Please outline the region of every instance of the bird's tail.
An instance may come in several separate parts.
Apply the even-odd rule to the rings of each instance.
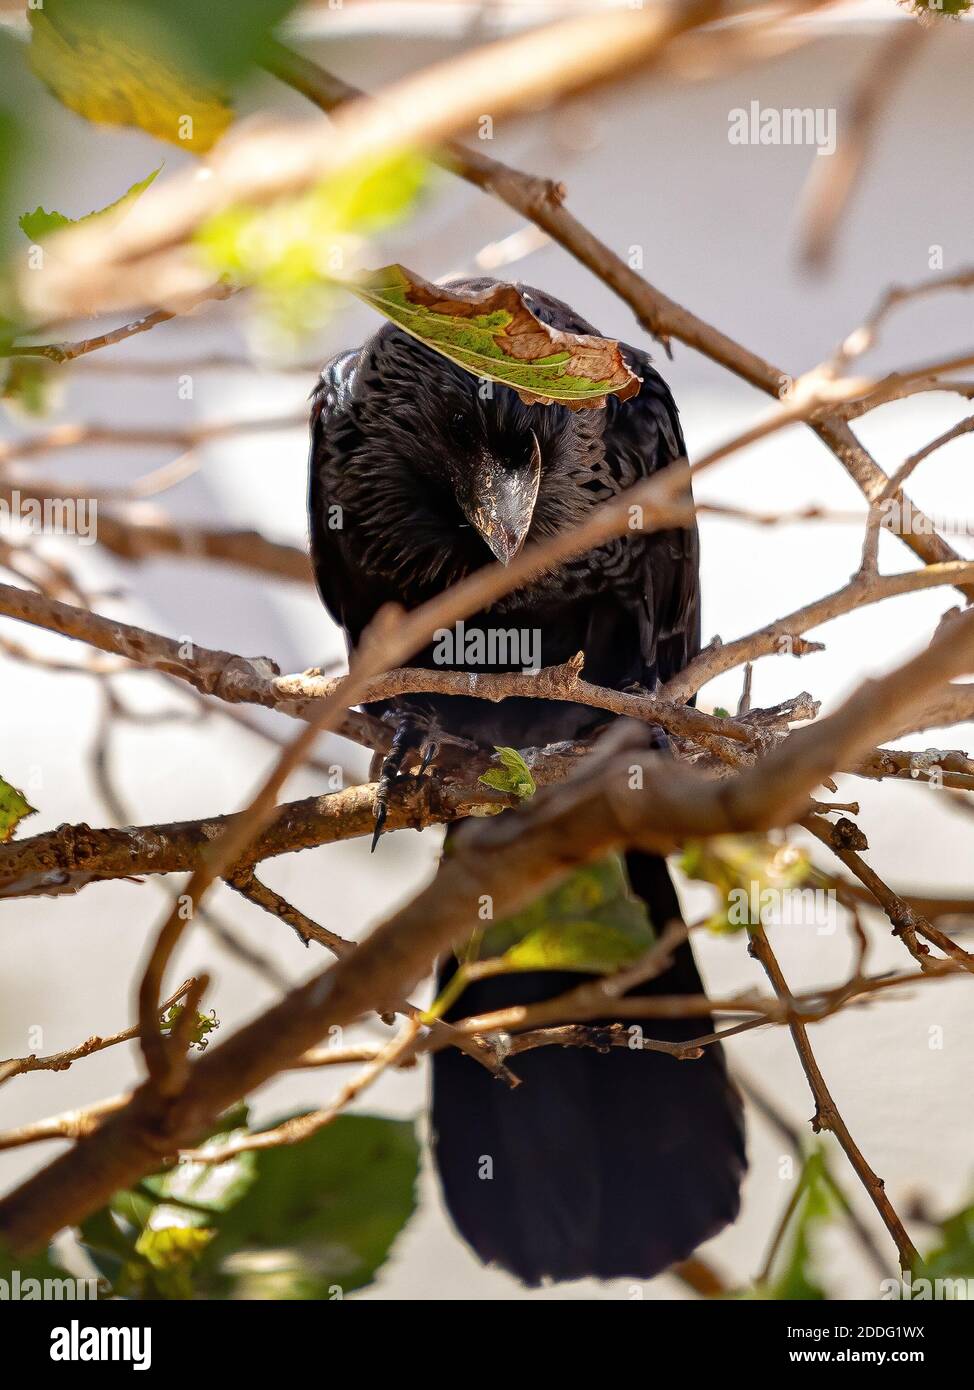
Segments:
[[[737,1216],[746,1161],[741,1101],[727,1074],[720,1046],[708,1046],[699,1059],[681,1061],[664,1053],[614,1045],[601,1052],[589,1047],[547,1045],[519,1054],[513,1067],[523,1083],[513,1090],[454,1047],[434,1056],[432,1119],[435,1158],[448,1209],[460,1233],[482,1260],[501,1266],[528,1284],[590,1276],[650,1278],[682,1259]],[[579,983],[579,974],[542,972],[482,979],[469,987],[446,1017],[458,1017],[548,998]],[[626,862],[632,888],[647,904],[651,920],[659,926],[681,915],[664,860],[632,852]],[[633,991],[644,995],[697,994],[703,990],[689,943],[683,943],[667,972]],[[646,1039],[685,1040],[711,1030],[709,1018],[647,1019],[641,1024]]]

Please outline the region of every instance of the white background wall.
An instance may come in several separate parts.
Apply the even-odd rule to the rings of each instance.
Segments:
[[[931,245],[942,245],[946,270],[968,260],[974,206],[967,135],[973,31],[951,24],[931,42],[888,113],[827,279],[802,274],[795,260],[796,201],[815,155],[807,148],[729,146],[727,112],[756,98],[765,106],[837,106],[838,112],[884,31],[870,23],[823,30],[813,45],[764,66],[685,88],[656,77],[499,130],[489,153],[568,183],[570,208],[620,252],[642,246],[647,276],[669,294],[793,374],[816,363],[855,324],[889,283],[924,278]],[[960,1203],[972,1178],[970,1062],[974,1030],[964,982],[948,983],[832,1020],[812,1031],[818,1057],[848,1123],[901,1209],[920,1191],[937,1211]],[[45,1053],[131,1022],[140,963],[166,902],[157,882],[96,885],[75,899],[21,901],[3,905],[0,1056],[29,1051],[29,1028],[41,1026]],[[311,593],[187,561],[153,561],[135,569],[68,542],[45,542],[101,596],[100,609],[212,647],[272,655],[287,670],[338,658],[341,642]],[[300,412],[312,381],[305,375],[218,373],[198,376],[194,401],[179,401],[175,381],[187,356],[239,346],[247,325],[234,305],[156,331],[124,352],[173,362],[172,373],[140,380],[77,372],[56,418],[172,425]],[[0,771],[39,806],[30,833],[77,820],[108,825],[88,761],[99,713],[99,686],[88,677],[54,677],[0,658]],[[858,530],[835,524],[762,530],[703,520],[704,635],[736,636],[844,582],[858,561]],[[272,755],[268,745],[217,714],[204,724],[171,723],[126,727],[115,746],[115,773],[136,820],[146,823],[232,810],[244,803]],[[202,523],[252,525],[297,544],[304,542],[305,432],[300,428],[224,441],[203,451],[201,469],[164,500],[180,516]],[[438,854],[439,831],[388,836],[373,859],[362,842],[319,849],[269,864],[266,880],[323,924],[357,937],[425,882]],[[901,889],[971,891],[970,820],[922,787],[845,781],[839,799],[859,798],[874,867]],[[935,590],[844,619],[817,633],[828,649],[801,662],[767,658],[755,671],[754,701],[765,705],[807,688],[829,708],[860,679],[916,649],[955,596]],[[160,160],[159,148],[138,133],[95,134],[32,87],[30,105],[53,153],[44,186],[24,189],[24,207],[41,202],[77,214],[110,201]],[[480,1268],[450,1231],[428,1179],[422,1206],[368,1298],[631,1297],[628,1286],[579,1285],[525,1296],[506,1276]],[[700,484],[699,494],[770,508],[808,503],[857,509],[861,499],[836,461],[807,431],[796,428],[737,458]],[[443,175],[421,215],[374,247],[376,264],[398,258],[430,278],[471,267],[479,247],[518,228],[513,213]],[[679,344],[670,363],[654,352],[680,403],[692,457],[759,415],[765,399]],[[118,1092],[138,1076],[137,1052],[124,1046],[62,1072],[12,1080],[0,1093],[3,1128]],[[790,1186],[778,1176],[781,1141],[755,1118],[743,1217],[703,1252],[722,1268],[753,1273]],[[878,368],[949,352],[969,341],[970,301],[957,295],[917,305],[892,322],[870,364]],[[321,44],[322,61],[368,88],[453,50],[449,41],[353,32]],[[604,332],[646,346],[627,309],[558,248],[545,247],[510,272],[570,300]],[[172,981],[205,967],[215,978],[210,997],[226,1032],[267,1005],[274,992],[196,927],[180,950]],[[861,425],[863,439],[888,470],[962,415],[962,402],[928,395],[878,412]],[[813,1109],[786,1033],[771,1030],[734,1040],[730,1061],[773,1093],[790,1119],[802,1125]],[[925,463],[911,486],[916,501],[935,513],[974,518],[973,445],[968,436]],[[772,940],[794,987],[842,979],[852,951],[847,935],[778,927]],[[323,963],[268,917],[224,891],[212,897],[223,918],[297,982]],[[121,448],[45,460],[42,472],[121,486],[173,454]],[[720,992],[761,983],[741,940],[707,939],[698,948],[709,987]],[[336,1075],[306,1073],[276,1081],[254,1099],[260,1120],[328,1098]],[[406,1116],[422,1112],[426,1077],[411,1073],[384,1078],[364,1108]],[[832,1284],[846,1294],[877,1296],[876,1278],[847,1240],[829,1239]],[[356,342],[376,324],[364,308],[344,305],[321,334],[320,356]],[[189,707],[173,686],[135,675],[118,687],[136,709]],[[0,1181],[8,1187],[56,1150],[50,1145],[0,1154]],[[870,920],[874,969],[908,964],[881,917]],[[362,752],[326,738],[321,755],[364,773]],[[707,688],[703,707],[737,702],[737,673]],[[911,552],[885,536],[881,559],[888,569],[913,568]],[[67,645],[4,622],[4,633],[64,655]],[[253,97],[297,114],[303,105],[269,83]],[[683,1288],[665,1276],[645,1288],[647,1298],[686,1296]],[[322,789],[315,775],[302,772],[287,789],[292,798]],[[856,1201],[885,1251],[889,1242],[866,1200]],[[971,747],[970,730],[950,730],[943,742]],[[944,1027],[943,1051],[928,1047],[930,1026]],[[694,891],[684,898],[691,914],[706,901]]]

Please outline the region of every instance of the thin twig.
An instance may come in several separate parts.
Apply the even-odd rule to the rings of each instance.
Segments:
[[[93,1035],[77,1046],[60,1052],[43,1056],[32,1055],[0,1061],[0,1085],[16,1075],[40,1071],[61,1071],[69,1069],[73,1063],[108,1048],[133,1040],[138,1037],[138,1026],[134,1025],[112,1035],[106,1036]],[[193,979],[188,979],[176,991],[160,1004],[160,1016],[189,995],[197,982]]]
[[[817,1108],[811,1122],[813,1132],[830,1131],[837,1138],[888,1230],[896,1246],[902,1270],[912,1269],[919,1260],[918,1253],[887,1196],[883,1182],[872,1170],[853,1139],[834,1101],[812,1051],[805,1025],[794,1019],[788,1026]],[[763,967],[778,999],[790,1007],[791,993],[762,926],[750,928],[752,951]]]

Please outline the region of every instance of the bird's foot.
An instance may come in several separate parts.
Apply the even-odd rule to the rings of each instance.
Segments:
[[[374,828],[370,852],[374,853],[385,826],[388,814],[388,803],[390,791],[393,785],[407,774],[402,769],[412,753],[419,753],[419,762],[416,775],[421,777],[426,773],[440,748],[433,735],[431,724],[411,714],[401,719],[397,727],[389,750],[380,764],[374,807]]]

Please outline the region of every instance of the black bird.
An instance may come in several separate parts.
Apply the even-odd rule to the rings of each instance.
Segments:
[[[624,346],[624,357],[643,385],[626,403],[611,396],[605,409],[573,412],[562,406],[526,406],[510,388],[485,385],[400,330],[387,324],[357,351],[344,352],[327,365],[314,395],[309,497],[312,556],[320,595],[353,649],[378,607],[391,600],[411,609],[494,559],[507,564],[523,545],[579,524],[593,508],[686,453],[678,415],[668,388],[645,354]],[[678,1261],[736,1217],[746,1160],[741,1105],[718,1047],[708,1047],[700,1060],[681,1062],[660,1052],[545,1046],[515,1059],[523,1084],[513,1091],[455,1048],[438,1052],[433,1061],[432,1143],[447,1205],[459,1231],[484,1261],[495,1262],[529,1284],[587,1276],[648,1278]],[[467,629],[539,632],[541,665],[556,665],[583,650],[587,679],[604,686],[653,688],[680,670],[699,649],[699,600],[696,528],[630,534],[591,551],[467,619]],[[444,730],[483,745],[531,746],[588,736],[608,719],[606,712],[564,702],[512,698],[497,704],[459,696],[415,696],[369,708],[398,722],[387,782],[423,738]],[[447,1018],[548,998],[580,981],[577,973],[541,972],[481,980],[463,993]],[[662,858],[631,852],[626,857],[630,883],[658,929],[680,915],[676,895]],[[667,972],[635,991],[646,995],[701,992],[701,983],[688,942]],[[565,304],[533,288],[517,286],[536,318],[565,332],[597,332]],[[707,1019],[644,1022],[646,1037],[685,1040],[711,1028]],[[490,288],[493,280],[454,283],[465,292]],[[434,666],[434,643],[411,664]],[[441,970],[441,985],[456,967],[451,960]]]

